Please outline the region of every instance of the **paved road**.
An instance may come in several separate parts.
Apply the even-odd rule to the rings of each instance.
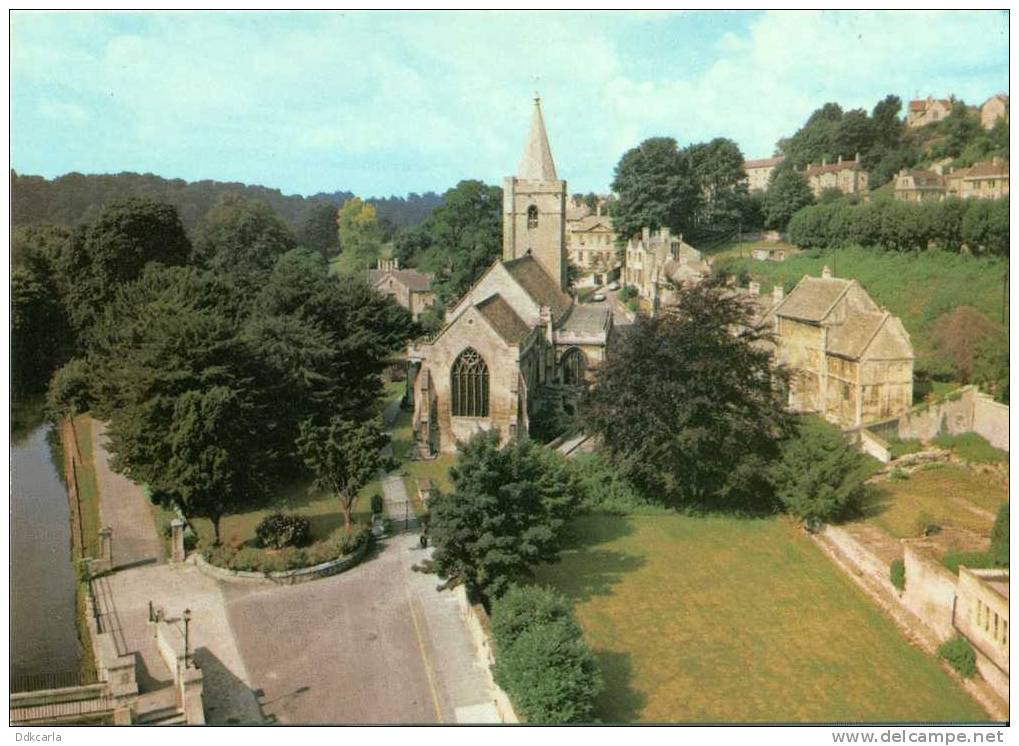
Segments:
[[[106,447],[106,428],[104,423],[92,420],[93,451],[97,483],[100,499],[100,518],[102,525],[112,527],[114,567],[149,562],[161,562],[166,559],[163,540],[157,534],[150,504],[141,487],[110,468],[109,462],[110,456]]]

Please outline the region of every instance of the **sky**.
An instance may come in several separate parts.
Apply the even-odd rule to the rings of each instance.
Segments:
[[[17,172],[52,177],[73,171],[85,173],[150,172],[170,178],[240,181],[302,194],[348,190],[367,197],[444,190],[469,177],[496,184],[515,171],[527,134],[534,91],[539,91],[556,167],[571,192],[607,192],[620,155],[650,136],[672,136],[682,145],[722,136],[735,140],[747,158],[771,156],[777,139],[792,133],[827,100],[868,110],[889,92],[903,98],[955,95],[971,104],[1008,89],[1008,14],[998,11],[574,12],[13,12],[11,18],[11,165]]]

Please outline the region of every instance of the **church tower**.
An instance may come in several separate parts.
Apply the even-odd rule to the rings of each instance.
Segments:
[[[540,106],[540,99],[536,94],[529,136],[516,175],[504,179],[503,236],[503,261],[509,261],[530,254],[534,256],[546,272],[565,290],[567,286],[567,263],[565,245],[566,182],[558,179],[547,137]]]

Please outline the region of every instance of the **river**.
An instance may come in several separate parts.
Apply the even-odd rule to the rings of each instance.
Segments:
[[[76,671],[79,665],[79,648],[75,623],[75,574],[71,559],[72,552],[67,492],[55,465],[49,440],[52,425],[38,424],[26,432],[12,433],[11,452],[10,546],[11,552],[10,592],[11,652],[10,672],[15,676]]]

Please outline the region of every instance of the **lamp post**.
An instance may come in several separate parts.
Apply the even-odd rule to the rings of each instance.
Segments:
[[[183,615],[184,627],[184,668],[189,668],[190,655],[189,654],[189,628],[191,617],[191,612],[189,608],[186,608]]]

